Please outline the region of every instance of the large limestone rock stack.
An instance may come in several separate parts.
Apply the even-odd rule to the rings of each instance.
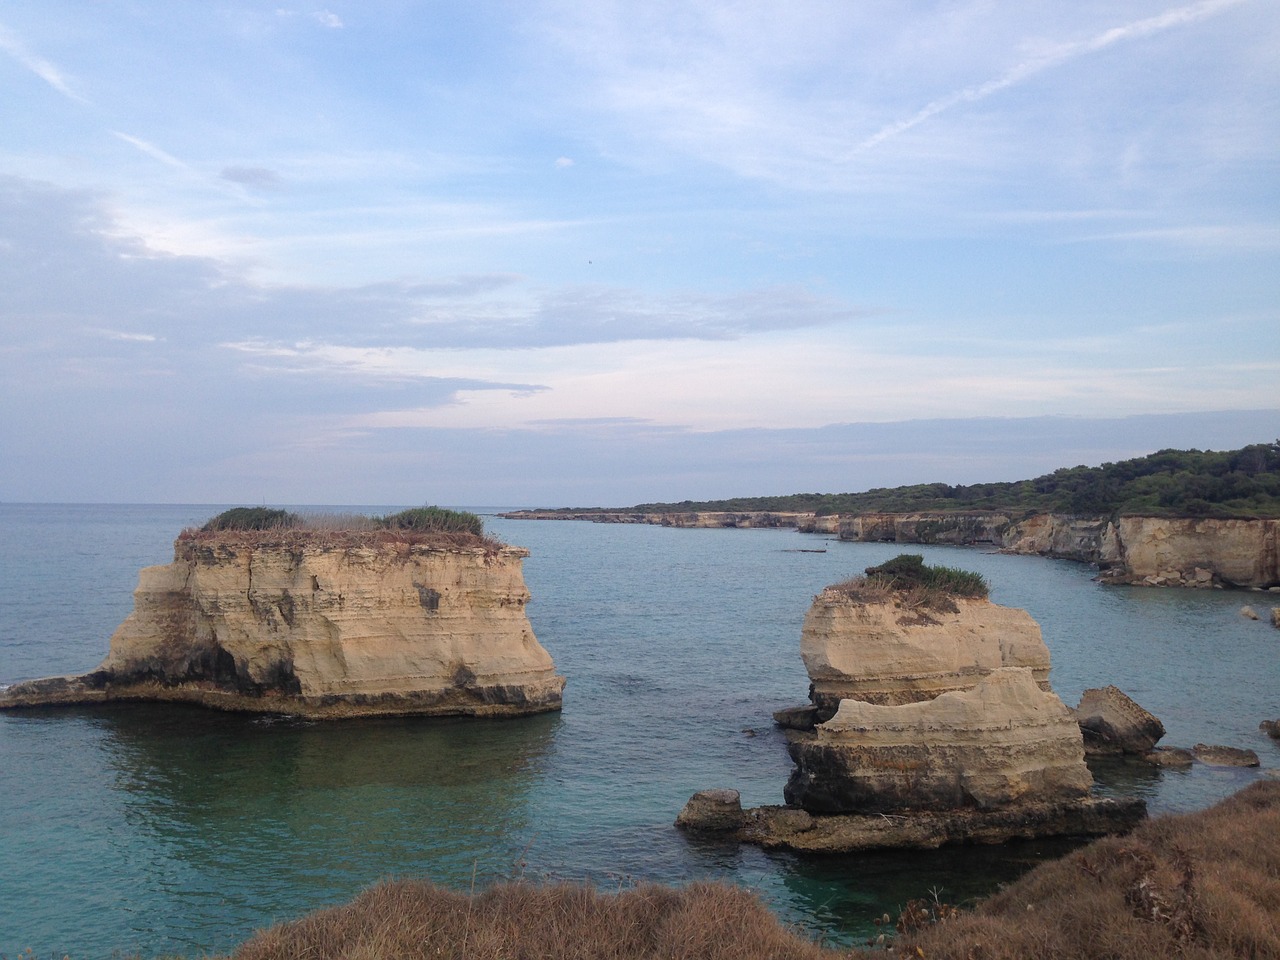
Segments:
[[[856,581],[827,588],[815,598],[802,626],[801,655],[812,683],[811,696],[819,721],[830,718],[845,698],[888,706],[928,700],[946,692],[969,689],[990,672],[1005,667],[1029,668],[1036,682],[1048,690],[1050,658],[1038,624],[1026,611],[992,604],[986,597],[951,596],[931,599],[924,591],[885,588]]]
[[[323,717],[386,713],[508,715],[559,709],[564,681],[535,637],[524,609],[529,597],[520,566],[528,551],[472,536],[441,536],[406,530],[317,531],[302,529],[188,531],[176,541],[174,562],[141,570],[133,611],[112,636],[108,657],[89,675],[16,684],[0,694],[0,706],[127,699],[188,700],[226,709],[271,711]]]
[[[1092,785],[1079,724],[1048,685],[1049,655],[1036,624],[1026,612],[997,606],[986,598],[986,584],[975,575],[924,566],[919,556],[904,556],[867,571],[868,577],[829,588],[816,598],[802,631],[802,655],[810,674],[818,724],[812,731],[792,733],[790,750],[797,766],[785,790],[787,803],[817,814],[857,814],[964,809],[995,810],[1016,805],[1073,802],[1086,797]]]

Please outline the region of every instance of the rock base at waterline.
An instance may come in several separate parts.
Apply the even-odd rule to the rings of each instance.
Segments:
[[[1052,837],[1094,837],[1128,832],[1146,816],[1146,802],[1139,798],[1088,798],[1068,801],[1019,804],[997,810],[914,811],[903,814],[842,814],[814,815],[796,807],[766,806],[745,810],[743,827],[725,837],[766,848],[819,853],[845,853],[881,849],[933,849],[950,844],[999,844],[1010,840]]]

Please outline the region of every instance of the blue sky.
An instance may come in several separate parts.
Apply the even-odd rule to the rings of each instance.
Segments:
[[[1016,478],[1178,446],[1225,448],[1280,436],[1280,12],[1269,0],[1077,3],[745,2],[271,3],[4,1],[0,14],[0,500],[582,505]]]

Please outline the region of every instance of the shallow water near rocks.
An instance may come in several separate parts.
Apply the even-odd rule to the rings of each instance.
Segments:
[[[951,902],[980,897],[1070,845],[1048,842],[930,852],[807,858],[688,838],[671,823],[690,793],[707,787],[736,787],[747,805],[779,802],[790,764],[770,712],[804,700],[808,681],[797,651],[801,621],[815,592],[907,549],[939,563],[983,572],[1000,603],[1027,608],[1041,624],[1053,657],[1052,683],[1069,704],[1087,687],[1115,683],[1165,721],[1168,744],[1220,743],[1256,749],[1265,768],[1280,766],[1280,749],[1256,727],[1279,715],[1280,631],[1238,615],[1241,605],[1270,606],[1259,594],[1100,587],[1084,565],[964,549],[840,543],[786,530],[701,530],[488,518],[489,531],[533,551],[525,564],[534,630],[568,679],[563,713],[512,720],[395,718],[316,724],[219,714],[186,707],[148,705],[0,713],[0,957],[31,948],[38,956],[189,955],[228,950],[263,926],[346,900],[383,877],[414,875],[465,891],[501,879],[589,880],[609,890],[641,881],[729,880],[756,890],[783,920],[827,941],[856,942],[874,933],[871,920],[933,890]],[[105,656],[109,635],[129,611],[139,566],[169,562],[176,533],[219,512],[214,506],[0,505],[0,682],[91,669]],[[1204,808],[1262,774],[1198,765],[1182,773],[1107,763],[1095,769],[1102,792],[1140,794],[1156,813]]]

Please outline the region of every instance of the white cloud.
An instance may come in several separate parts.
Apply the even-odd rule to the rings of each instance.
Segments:
[[[337,15],[327,10],[315,12],[313,15],[316,20],[324,26],[333,29],[340,29],[344,27],[342,19]]]
[[[572,158],[561,156],[554,161],[554,165],[558,168],[566,168],[574,166],[574,161]]]
[[[148,141],[120,131],[114,131],[110,132],[120,140],[131,145],[146,155],[170,167],[188,174],[196,173],[189,165]]]
[[[883,127],[857,145],[852,154],[868,151],[946,111],[966,103],[974,103],[1027,81],[1043,71],[1122,42],[1150,36],[1161,31],[1183,26],[1241,4],[1247,0],[1203,0],[1199,2],[1103,31],[1085,40],[1051,45],[1034,57],[1016,64],[1000,75],[985,82],[956,91],[934,100],[912,115]]]
[[[7,54],[17,62],[43,80],[56,91],[69,99],[82,104],[89,104],[88,100],[73,89],[60,69],[49,61],[29,51],[24,43],[11,31],[0,23],[0,50]]]
[[[130,332],[111,330],[97,330],[96,333],[109,339],[113,340],[129,342],[152,343],[157,342],[160,338],[152,334]]]

